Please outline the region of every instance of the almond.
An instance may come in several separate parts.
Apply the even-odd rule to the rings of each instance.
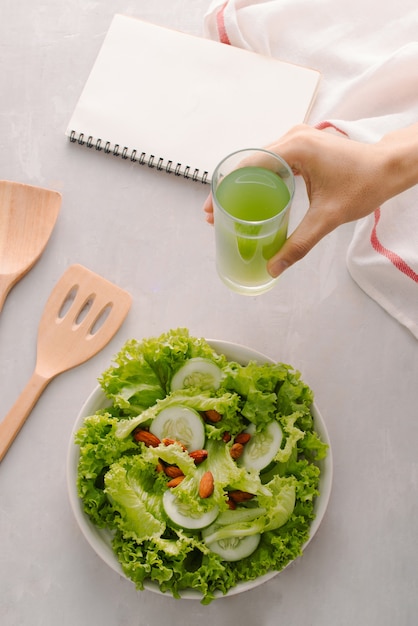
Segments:
[[[174,444],[177,444],[181,446],[183,450],[186,450],[186,447],[180,441],[170,438],[163,438],[162,443],[167,446]]]
[[[133,436],[135,440],[139,442],[143,442],[147,447],[157,447],[161,443],[160,439],[150,432],[142,429],[135,431]]]
[[[210,422],[215,423],[219,422],[222,418],[222,416],[218,411],[214,410],[209,410],[205,411],[205,416]]]
[[[248,492],[240,490],[233,490],[235,491],[230,491],[228,494],[230,499],[235,503],[239,503],[247,501],[253,498],[255,496],[254,495]]]
[[[182,475],[171,479],[167,484],[168,489],[169,488],[173,488],[179,485],[185,477],[186,476]]]
[[[167,476],[171,478],[175,478],[177,477],[184,476],[184,474],[182,470],[178,467],[174,465],[169,465],[164,468],[164,471]]]
[[[237,443],[244,445],[251,439],[251,434],[249,433],[241,432],[234,438],[234,442]]]
[[[189,453],[189,455],[194,461],[196,465],[200,464],[201,463],[207,458],[208,454],[207,450],[201,449],[203,450],[196,450]]]
[[[230,498],[228,498],[227,503],[228,508],[231,510],[235,510],[236,508],[236,503]]]
[[[230,453],[231,457],[235,460],[237,460],[242,455],[244,448],[243,444],[239,443],[235,443],[231,446]]]
[[[214,490],[214,480],[212,472],[208,471],[202,475],[199,486],[199,496],[203,499],[207,498],[211,496]]]
[[[222,437],[222,440],[226,443],[228,443],[231,439],[231,435],[230,433],[226,431],[226,433],[225,431]]]

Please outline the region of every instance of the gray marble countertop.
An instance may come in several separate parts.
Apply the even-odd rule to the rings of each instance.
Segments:
[[[417,387],[418,353],[416,340],[356,286],[346,270],[345,255],[354,228],[349,224],[325,238],[306,259],[287,272],[272,291],[258,298],[246,298],[228,291],[215,274],[213,229],[205,223],[202,207],[208,188],[75,146],[64,137],[66,126],[114,13],[123,13],[200,35],[209,1],[162,0],[158,2],[50,0],[40,2],[3,0],[1,24],[0,178],[52,188],[62,193],[62,206],[54,232],[40,261],[11,291],[0,316],[0,393],[3,416],[11,408],[35,367],[37,326],[49,293],[69,264],[80,263],[131,292],[134,305],[120,331],[104,350],[83,365],[57,377],[46,389],[0,467],[0,621],[3,626],[139,626],[232,624],[268,626],[413,626],[418,610],[418,536]],[[147,591],[140,592],[101,561],[82,536],[71,511],[66,486],[66,457],[74,420],[98,378],[127,338],[154,336],[178,326],[190,328],[190,334],[241,343],[297,368],[313,390],[331,437],[334,460],[334,485],[327,512],[319,530],[303,556],[264,585],[243,594],[219,600],[206,607],[195,601],[179,601]],[[293,219],[297,220],[306,206],[304,191],[299,185]],[[204,131],[202,141],[211,139]]]

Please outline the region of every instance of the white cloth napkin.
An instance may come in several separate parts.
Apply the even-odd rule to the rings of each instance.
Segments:
[[[321,86],[308,123],[326,127],[328,123],[351,138],[372,143],[388,132],[418,121],[418,5],[416,0],[400,0],[395,3],[383,3],[379,0],[267,0],[213,0],[204,19],[205,34],[210,38],[296,63],[313,67],[322,73]],[[352,277],[364,291],[418,338],[418,186],[377,207],[373,214],[357,222],[352,241],[347,252],[347,266]],[[276,138],[272,128],[272,141]]]

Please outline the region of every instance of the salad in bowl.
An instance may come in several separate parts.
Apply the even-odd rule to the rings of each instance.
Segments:
[[[99,377],[99,384],[85,404],[75,424],[68,459],[68,482],[71,504],[80,528],[94,549],[112,567],[134,583],[138,589],[149,589],[179,598],[198,598],[204,605],[218,597],[238,593],[268,580],[300,555],[319,526],[327,505],[332,481],[331,452],[326,428],[313,400],[313,392],[290,365],[275,362],[247,348],[230,343],[191,337],[187,329],[179,328],[155,338],[128,341],[114,358],[114,363]]]

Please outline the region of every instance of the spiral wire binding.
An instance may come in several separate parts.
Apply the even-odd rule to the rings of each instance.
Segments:
[[[72,130],[69,137],[71,143],[77,143],[88,148],[94,148],[98,151],[102,151],[106,154],[111,154],[114,156],[119,156],[123,159],[133,162],[137,162],[141,165],[146,165],[151,168],[155,168],[159,171],[164,171],[168,173],[174,173],[175,176],[182,176],[186,179],[190,179],[196,182],[200,180],[203,184],[208,184],[208,172],[205,170],[200,178],[200,171],[197,167],[193,170],[187,165],[182,173],[182,164],[178,163],[174,166],[172,160],[168,160],[164,166],[164,158],[160,157],[158,158],[153,155],[148,155],[142,151],[140,155],[136,149],[130,151],[126,146],[121,149],[119,144],[115,144],[112,150],[111,143],[107,141],[103,143],[101,139],[94,140],[92,136],[89,136],[85,139],[84,133],[79,133],[77,137],[76,131]]]

